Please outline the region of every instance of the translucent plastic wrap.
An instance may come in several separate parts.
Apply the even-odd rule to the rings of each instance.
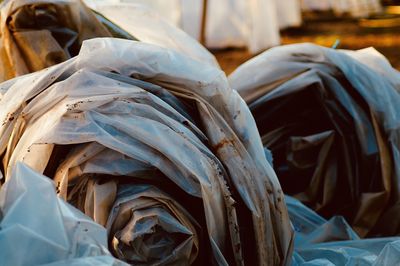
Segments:
[[[107,29],[97,20],[92,12],[79,0],[61,0],[49,1],[27,0],[10,0],[2,2],[1,6],[0,33],[1,33],[0,44],[0,57],[2,62],[0,65],[0,81],[4,81],[13,77],[43,69],[66,60],[78,54],[81,45],[83,40],[98,37],[110,37],[111,35]]]
[[[107,227],[110,241],[110,248],[116,256],[134,265],[157,265],[168,264],[179,265],[192,264],[197,257],[199,249],[199,241],[195,226],[200,227],[189,213],[177,202],[171,197],[154,186],[138,184],[126,184],[118,185],[114,180],[101,184],[97,181],[84,179],[80,182],[90,182],[86,185],[78,185],[78,187],[85,188],[85,193],[76,190],[76,193],[80,193],[77,205],[82,205],[83,209],[97,222]],[[71,199],[77,194],[71,193]],[[82,194],[86,194],[83,198]]]
[[[399,261],[400,238],[396,237],[365,239],[360,239],[343,218],[336,216],[327,221],[292,197],[286,197],[289,215],[296,232],[295,237],[295,249],[292,265],[313,265],[317,266],[328,265],[345,265],[349,266],[362,265],[397,265]]]
[[[11,177],[2,187],[0,191],[0,250],[1,258],[0,265],[13,265],[17,266],[28,265],[127,265],[111,256],[107,249],[106,230],[85,216],[79,211],[56,196],[54,184],[47,178],[37,173],[22,163],[18,163],[15,168]]]
[[[80,0],[5,0],[0,7],[1,16],[0,25],[0,56],[1,60],[0,69],[0,82],[16,76],[40,70],[64,61],[78,54],[84,40],[99,37],[114,37],[145,42],[176,50],[200,61],[216,66],[219,66],[213,55],[188,35],[176,27],[170,24],[143,6],[124,3],[112,4],[113,1],[85,1],[101,14],[95,13]]]
[[[139,234],[144,233],[136,227],[138,217],[160,216],[174,225],[154,224],[150,218],[146,218],[153,233],[161,235],[169,249],[181,250],[172,259],[189,263],[197,257],[202,265],[211,260],[220,264],[288,264],[291,258],[293,235],[282,191],[276,176],[266,159],[256,126],[249,110],[236,91],[230,90],[224,73],[216,68],[189,58],[173,51],[138,42],[104,38],[86,41],[77,57],[51,68],[3,84],[0,111],[0,150],[5,155],[3,160],[6,180],[18,160],[55,179],[60,196],[69,200],[101,224],[106,223],[115,254],[125,254],[134,261],[145,261],[126,249],[123,243],[137,238],[128,228]],[[139,189],[135,184],[155,185],[161,192],[146,198],[156,201],[167,201],[157,207],[152,204],[143,210],[128,203],[129,213],[138,213],[125,225],[117,225],[119,233],[114,233],[112,224],[120,220],[112,217],[114,203],[124,199],[124,191]],[[117,183],[101,193],[97,201],[94,184],[106,184],[110,181]],[[147,243],[149,260],[169,262],[168,257],[156,258],[151,244]],[[101,207],[102,213],[95,211],[98,203]],[[142,197],[137,196],[134,202],[142,202]],[[180,241],[173,235],[178,233]],[[85,194],[85,199],[78,198]]]
[[[168,1],[167,7],[164,1],[146,1],[146,4],[153,8],[155,5],[163,11],[161,16],[154,10],[144,5],[143,1],[136,1],[94,0],[83,0],[88,6],[98,12],[133,36],[139,41],[158,45],[162,47],[178,51],[195,59],[208,64],[218,66],[218,64],[214,56],[198,42],[187,34],[178,28],[179,24],[170,23],[171,21],[162,17],[167,15],[168,11],[179,13],[179,8],[175,7],[173,1]]]
[[[309,44],[299,44],[274,48],[242,65],[230,77],[230,84],[246,99],[258,125],[264,145],[272,150],[275,169],[285,192],[293,195],[324,216],[343,215],[360,236],[391,236],[399,233],[399,201],[400,163],[399,159],[400,123],[398,83],[398,73],[394,70],[384,72],[380,66],[391,67],[374,52],[370,58],[365,50],[361,54],[338,51]]]

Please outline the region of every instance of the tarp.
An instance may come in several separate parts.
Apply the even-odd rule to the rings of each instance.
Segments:
[[[151,202],[163,200],[164,204],[151,204],[143,210],[129,204],[125,206],[136,216],[126,222],[118,222],[119,233],[109,230],[109,243],[114,243],[112,250],[119,257],[134,261],[141,261],[134,252],[137,237],[130,232],[144,233],[136,227],[141,219],[148,221],[149,230],[167,241],[168,250],[179,250],[171,259],[188,263],[195,258],[199,247],[199,254],[212,254],[212,256],[196,256],[207,260],[211,259],[219,264],[286,264],[290,262],[293,243],[293,234],[286,208],[283,194],[276,176],[266,159],[256,126],[249,109],[238,93],[230,88],[222,71],[176,52],[144,43],[115,39],[102,38],[85,41],[77,57],[53,67],[3,83],[0,109],[0,152],[4,154],[3,163],[7,180],[18,161],[23,161],[34,169],[54,179],[61,197],[69,199],[87,214],[104,225],[107,207],[127,199],[122,195],[125,188],[115,187],[97,195],[96,185],[90,193],[89,181],[100,185],[111,179],[119,184],[128,182],[127,189],[135,191],[133,184],[147,184],[155,186],[164,193],[151,194]],[[144,259],[155,258],[154,263],[171,260],[165,256],[157,257],[152,243],[145,243],[149,251]],[[185,244],[182,249],[174,236],[177,229]],[[169,220],[172,225],[154,223],[150,217],[159,216],[158,222]],[[112,229],[119,219],[109,217],[107,227]],[[104,204],[102,215],[95,211],[97,204]],[[79,199],[80,194],[81,185],[86,191],[85,199]],[[137,203],[143,199],[138,193]],[[160,238],[152,236],[150,242]],[[100,183],[95,180],[102,176]]]
[[[369,236],[391,236],[399,233],[399,189],[400,169],[399,152],[400,130],[398,73],[394,70],[386,72],[381,67],[390,68],[389,64],[374,52],[370,57],[365,49],[360,53],[339,51],[310,44],[296,44],[272,49],[240,66],[229,78],[230,84],[246,99],[255,118],[265,146],[271,149],[274,160],[274,166],[285,192],[293,195],[325,217],[336,215],[343,215],[361,237]]]
[[[37,173],[22,163],[18,163],[15,168],[9,180],[2,187],[0,191],[0,252],[1,256],[0,265],[12,265],[16,266],[31,265],[128,265],[111,256],[107,249],[107,233],[104,228],[84,215],[78,210],[61,199],[57,197],[54,184],[50,179]]]

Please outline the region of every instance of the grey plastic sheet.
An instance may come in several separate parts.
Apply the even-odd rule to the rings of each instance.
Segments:
[[[1,256],[0,265],[13,265],[17,266],[30,265],[128,265],[114,258],[107,249],[107,234],[104,228],[61,199],[56,194],[55,187],[51,180],[34,171],[22,163],[18,163],[15,168],[11,177],[2,187],[0,191],[0,252]]]
[[[117,257],[133,262],[157,265],[198,263],[265,265],[290,263],[293,246],[293,232],[287,212],[283,193],[274,171],[268,162],[253,118],[243,99],[229,87],[224,73],[215,67],[200,62],[173,51],[147,44],[123,40],[103,38],[85,41],[77,57],[53,67],[3,83],[0,108],[0,151],[3,155],[4,177],[8,179],[17,162],[22,161],[39,172],[54,179],[60,197],[68,200],[96,221],[107,226],[109,247]],[[159,191],[150,193],[145,200],[139,195],[122,206],[117,203],[125,200],[124,190],[133,197],[140,184],[155,186]],[[157,238],[161,241],[160,245],[177,252],[159,257],[154,251]],[[127,220],[113,216],[117,208],[129,209],[120,213],[133,215]],[[138,228],[141,218],[148,222],[147,230]],[[145,209],[135,205],[143,203],[149,204]],[[144,233],[150,240],[140,240]],[[137,247],[147,251],[137,253]]]
[[[274,48],[243,64],[229,78],[230,85],[241,94],[249,105],[256,120],[264,145],[272,151],[275,169],[285,192],[295,197],[325,217],[343,215],[359,236],[391,236],[399,234],[399,156],[400,118],[398,108],[400,101],[398,82],[398,72],[392,69],[385,58],[372,49],[356,52],[335,50],[310,44],[297,44]]]

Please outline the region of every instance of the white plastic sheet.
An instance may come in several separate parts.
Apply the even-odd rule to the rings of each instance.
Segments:
[[[293,235],[279,183],[274,172],[268,163],[253,119],[247,106],[237,93],[229,88],[225,75],[221,70],[186,57],[179,53],[144,43],[112,39],[95,39],[84,42],[79,56],[57,66],[5,83],[0,106],[0,120],[5,122],[0,127],[1,152],[5,152],[4,161],[7,179],[14,165],[21,160],[40,172],[48,171],[53,174],[61,196],[66,197],[68,193],[68,184],[74,185],[87,175],[128,176],[148,180],[170,181],[188,196],[202,200],[207,232],[215,261],[219,264],[227,264],[226,258],[232,251],[234,263],[242,264],[245,259],[259,262],[289,264],[293,241]],[[56,154],[59,146],[70,146],[63,162],[49,162]],[[254,257],[242,252],[241,241],[248,239],[253,247],[250,252],[254,252]],[[251,234],[239,235],[243,219],[251,224]],[[48,165],[56,166],[53,172],[48,169]]]
[[[299,26],[301,22],[301,16],[299,2],[296,0],[273,1],[265,0],[242,1],[232,0],[208,1],[208,5],[205,37],[206,41],[206,46],[212,48],[239,47],[247,47],[253,53],[257,53],[273,46],[279,45],[280,41],[279,29],[291,26]],[[184,30],[196,38],[200,38],[202,11],[202,0],[194,1],[182,1],[182,26]]]
[[[96,0],[84,0],[88,6],[101,14],[114,23],[122,28],[137,39],[143,42],[158,45],[162,47],[175,50],[185,54],[197,60],[213,65],[219,66],[214,56],[195,40],[187,34],[178,28],[179,24],[176,20],[181,18],[167,15],[171,12],[180,14],[180,9],[174,1],[138,1],[104,0],[100,1]]]
[[[127,265],[111,256],[107,249],[107,234],[104,228],[91,220],[76,209],[56,196],[55,187],[51,180],[37,173],[22,163],[18,163],[15,168],[11,177],[2,187],[0,191],[0,252],[1,256],[0,265],[13,265],[17,266],[28,265]]]
[[[237,0],[210,0],[208,4],[205,39],[205,45],[210,48],[243,47],[248,47],[252,53],[257,53],[270,47],[279,45],[280,41],[280,37],[279,30],[286,27],[297,26],[301,25],[301,12],[299,0],[253,0],[249,1]],[[153,9],[172,24],[181,28],[195,39],[200,40],[203,6],[203,0],[177,1],[149,1],[149,2],[138,0],[109,0],[115,3],[139,3],[145,5],[149,8]],[[104,3],[104,1],[94,0],[90,2]],[[170,14],[175,12],[179,12],[179,16]],[[169,3],[167,8],[165,3]]]

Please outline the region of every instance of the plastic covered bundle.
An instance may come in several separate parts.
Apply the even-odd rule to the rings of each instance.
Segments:
[[[285,193],[291,194],[324,216],[343,215],[360,236],[373,235],[394,235],[399,233],[399,187],[400,167],[399,156],[400,118],[398,108],[400,101],[398,90],[398,75],[395,71],[383,73],[381,66],[388,68],[387,63],[375,54],[368,56],[368,49],[359,53],[339,51],[308,44],[298,44],[271,49],[241,66],[230,77],[230,84],[245,98],[256,120],[264,145],[272,150],[275,168]]]
[[[81,190],[77,189],[70,195],[72,201],[96,221],[106,227],[109,233],[111,251],[118,257],[134,265],[156,265],[175,264],[183,265],[192,264],[198,256],[199,246],[198,232],[199,226],[191,215],[174,199],[154,186],[146,184],[118,184],[113,180],[103,183],[99,180],[86,178],[80,181],[85,183],[77,185]]]
[[[107,29],[98,21],[90,9],[89,9],[79,0],[63,0],[49,1],[27,0],[9,0],[1,3],[0,24],[0,31],[1,35],[0,44],[0,51],[2,63],[0,69],[0,81],[4,81],[13,77],[43,69],[66,60],[78,54],[81,45],[84,40],[96,37],[110,37],[111,35]]]
[[[108,1],[85,1],[93,8],[101,13],[95,13],[80,0],[6,0],[0,6],[1,17],[0,22],[0,57],[2,62],[0,66],[0,81],[43,69],[64,61],[78,54],[84,40],[99,37],[114,37],[145,42],[176,50],[200,61],[218,66],[214,56],[203,47],[195,40],[182,31],[165,21],[155,14],[142,6],[125,3],[115,4]]]
[[[92,265],[127,265],[111,256],[107,249],[106,230],[84,215],[79,211],[61,199],[57,197],[54,185],[47,177],[42,176],[20,162],[16,167],[11,177],[0,190],[0,242],[1,258],[0,265]]]
[[[212,260],[220,264],[286,264],[290,262],[293,242],[293,234],[288,217],[283,194],[276,176],[266,159],[256,126],[249,110],[240,96],[229,87],[224,73],[216,68],[189,58],[173,51],[138,42],[104,38],[86,41],[77,57],[51,68],[2,83],[0,112],[0,150],[2,154],[6,180],[17,161],[23,161],[33,168],[55,180],[59,194],[109,229],[109,243],[114,253],[130,261],[160,264],[166,262],[205,263]],[[158,258],[155,241],[169,250],[178,250],[171,256]],[[139,192],[142,184],[154,186],[145,192]],[[138,246],[146,251],[138,253]],[[122,217],[114,217],[120,211]]]

